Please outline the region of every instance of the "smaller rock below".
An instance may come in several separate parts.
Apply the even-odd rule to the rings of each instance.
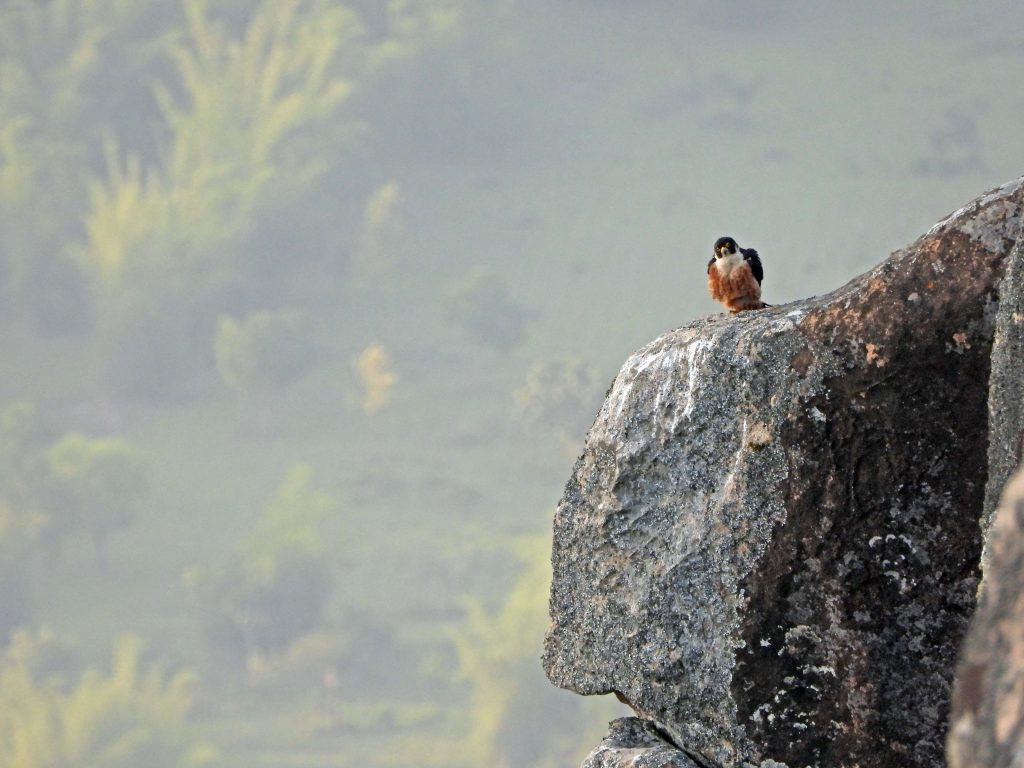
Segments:
[[[609,733],[598,747],[584,761],[581,768],[707,768],[695,762],[687,754],[668,743],[652,722],[633,717],[615,719],[609,725]]]

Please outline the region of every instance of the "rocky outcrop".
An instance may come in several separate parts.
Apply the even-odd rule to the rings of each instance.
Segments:
[[[950,768],[1009,768],[1021,765],[1024,752],[1024,474],[1022,470],[1006,489],[1003,500],[990,531],[990,555],[979,606],[965,643],[953,697],[948,754]]]
[[[825,297],[740,315],[705,318],[659,338],[628,359],[610,389],[555,515],[551,617],[543,663],[552,682],[582,694],[617,693],[651,729],[627,729],[595,751],[588,764],[606,766],[668,748],[704,766],[940,766],[954,662],[975,602],[988,471],[988,416],[990,360],[1009,255],[1021,232],[1024,178],[978,198],[870,272]]]

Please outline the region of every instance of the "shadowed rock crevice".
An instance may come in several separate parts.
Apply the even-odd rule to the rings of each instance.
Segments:
[[[827,296],[768,310],[702,319],[656,340],[629,358],[608,393],[555,516],[550,627],[544,665],[554,683],[584,694],[620,691],[640,716],[658,722],[674,743],[714,765],[730,766],[771,761],[789,765],[940,766],[952,671],[975,599],[988,468],[989,371],[1002,278],[1021,229],[1024,186],[1019,180],[972,202],[873,270]]]

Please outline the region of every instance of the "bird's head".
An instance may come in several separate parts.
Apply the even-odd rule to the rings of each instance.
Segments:
[[[714,243],[714,255],[716,259],[728,257],[736,253],[738,249],[736,241],[731,237],[721,237]]]

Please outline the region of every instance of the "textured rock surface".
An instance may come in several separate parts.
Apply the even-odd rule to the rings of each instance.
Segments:
[[[616,692],[642,716],[655,721],[677,746],[713,765],[940,766],[954,659],[975,601],[987,462],[987,412],[989,365],[1001,279],[1021,229],[1024,179],[975,200],[867,274],[824,297],[762,311],[702,319],[660,338],[630,357],[611,387],[555,515],[551,625],[545,648],[545,667],[552,682],[583,694]]]
[[[981,600],[966,640],[954,690],[948,754],[950,768],[1006,768],[1024,765],[1024,472],[1018,472],[1006,490],[990,531],[990,560],[986,570]]]
[[[1007,479],[1024,458],[1024,239],[1020,239],[1012,252],[999,291],[1000,295],[991,358],[989,409],[989,475],[986,489],[985,516],[986,522],[994,512]]]
[[[621,718],[610,723],[608,736],[601,743],[584,761],[581,768],[702,768],[701,764],[695,762],[686,754],[667,743],[663,735],[658,733],[651,723],[637,718]]]

